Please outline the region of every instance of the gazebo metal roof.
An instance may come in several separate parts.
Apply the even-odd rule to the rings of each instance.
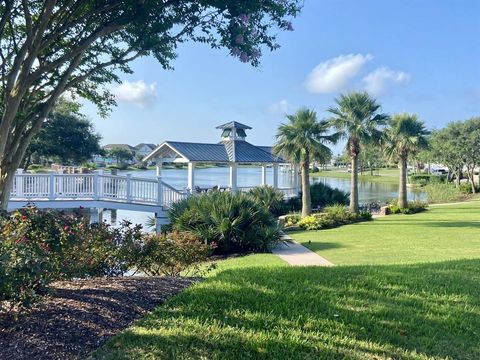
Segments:
[[[144,158],[144,161],[150,161],[159,158],[167,162],[199,162],[222,163],[260,163],[264,164],[285,163],[285,160],[277,156],[272,153],[272,147],[266,146],[256,146],[245,141],[245,136],[237,137],[224,137],[220,143],[202,143],[171,141],[166,141],[152,151],[149,155]],[[252,129],[250,126],[233,121],[218,126],[215,128],[224,130],[233,129],[239,130]]]
[[[232,140],[214,144],[171,141],[167,141],[163,143],[144,159],[144,161],[154,160],[157,157],[172,157],[165,155],[173,151],[180,162],[208,162],[227,163],[231,162],[236,163],[282,163],[286,161],[274,155],[269,151],[270,147],[259,147],[242,140]]]
[[[235,121],[231,121],[221,125],[217,126],[216,129],[230,129],[234,128],[239,129],[253,129],[249,126]]]

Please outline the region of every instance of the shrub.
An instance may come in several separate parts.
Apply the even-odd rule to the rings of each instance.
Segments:
[[[349,194],[342,191],[336,188],[333,188],[325,184],[321,183],[311,184],[310,190],[312,203],[312,208],[322,208],[330,205],[341,204],[346,205],[349,201]]]
[[[27,308],[35,301],[38,294],[43,292],[50,283],[57,280],[95,276],[121,275],[127,270],[129,265],[125,261],[121,252],[125,243],[130,243],[141,236],[140,232],[141,226],[133,226],[129,223],[123,223],[120,228],[112,228],[106,224],[89,224],[87,220],[78,215],[69,215],[52,211],[42,212],[35,208],[29,207],[3,216],[0,222],[1,239],[0,246],[0,311],[6,310]]]
[[[347,205],[349,202],[349,194],[338,189],[322,183],[311,184],[310,188],[312,208],[317,209],[323,208],[323,207],[336,204],[342,204]],[[301,208],[301,193],[300,196],[292,198],[287,200],[285,204],[286,210],[285,212],[298,212]]]
[[[284,198],[284,196],[282,192],[270,186],[261,186],[251,189],[247,194],[248,196],[270,211],[274,216],[279,216],[284,214],[286,209]]]
[[[147,275],[154,276],[178,276],[183,273],[184,275],[191,274],[200,274],[201,271],[210,269],[199,266],[201,263],[205,262],[212,251],[214,244],[208,245],[204,244],[198,237],[191,233],[183,232],[174,232],[160,235],[154,234],[145,235],[140,241],[133,242],[128,255],[131,264],[139,271]]]
[[[459,187],[459,191],[463,194],[472,194],[472,188],[471,183],[460,183]],[[476,192],[478,192],[480,191],[480,187],[476,186],[475,185]]]
[[[462,200],[467,196],[462,193],[460,189],[455,187],[453,184],[447,183],[445,184],[433,184],[427,185],[424,189],[427,195],[427,199],[429,203],[441,203],[457,201]]]
[[[303,218],[297,223],[297,225],[306,230],[317,230],[321,229],[322,225],[319,217],[313,216],[315,215],[311,215]]]
[[[447,175],[443,175],[421,174],[414,174],[409,177],[411,183],[417,185],[421,186],[425,186],[429,184],[435,184],[446,183],[447,179]]]
[[[211,192],[189,197],[173,204],[169,213],[173,230],[191,232],[209,244],[213,242],[217,244],[216,253],[229,253],[237,251],[268,251],[280,237],[279,230],[274,217],[266,208],[245,194],[228,192]]]
[[[357,215],[349,212],[345,206],[338,204],[332,206],[326,207],[322,213],[317,213],[306,217],[299,220],[296,225],[306,230],[318,230],[337,227],[348,224],[364,221],[368,221],[372,219],[370,212],[363,212]],[[287,220],[286,226],[288,226],[288,222]]]
[[[295,214],[290,214],[285,217],[285,226],[288,226],[286,227],[297,225],[298,223],[301,219],[301,215],[298,213],[293,213]]]
[[[411,214],[418,213],[424,211],[428,208],[428,203],[421,201],[409,201],[408,204],[407,208],[400,208],[398,205],[398,200],[396,199],[392,199],[389,203],[388,207],[387,208],[387,214]]]

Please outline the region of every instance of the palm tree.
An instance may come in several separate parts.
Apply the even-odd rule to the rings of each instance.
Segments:
[[[291,115],[287,115],[288,123],[282,124],[279,128],[276,136],[277,141],[274,147],[274,153],[279,155],[295,164],[299,164],[301,168],[302,188],[302,217],[310,215],[312,211],[311,206],[310,186],[309,177],[309,169],[311,161],[318,159],[325,159],[326,156],[331,156],[331,151],[324,143],[334,144],[338,137],[336,134],[328,135],[330,125],[325,121],[317,121],[317,116],[315,111],[304,108]]]
[[[386,143],[386,153],[392,158],[398,159],[400,171],[398,202],[398,207],[403,208],[408,207],[407,196],[407,167],[408,157],[427,147],[428,144],[427,139],[429,132],[426,130],[423,122],[419,120],[415,114],[402,113],[394,115],[390,122],[390,126],[387,130],[385,139]]]
[[[340,135],[347,140],[347,151],[351,159],[351,182],[350,205],[349,210],[353,213],[358,213],[359,204],[358,199],[358,159],[362,146],[366,144],[380,142],[382,134],[380,127],[386,124],[388,117],[386,114],[379,113],[380,105],[365,92],[350,92],[352,93],[343,94],[335,100],[337,106],[329,108],[327,111],[334,115],[329,120],[332,126],[338,130]]]

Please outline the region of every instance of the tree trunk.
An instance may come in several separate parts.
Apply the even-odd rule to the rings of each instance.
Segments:
[[[351,213],[358,213],[359,206],[358,193],[358,155],[355,155],[351,157],[351,163],[352,167],[351,172],[351,185],[350,200],[350,204],[349,209]]]
[[[401,157],[400,155],[400,178],[398,200],[398,206],[401,208],[406,208],[408,207],[407,196],[407,157],[406,155],[402,155]]]
[[[27,171],[29,166],[31,165],[32,155],[33,154],[30,154],[24,158],[23,163],[20,167],[24,169],[24,171]]]
[[[472,193],[475,194],[476,192],[476,190],[474,178],[474,169],[473,167],[471,171],[472,172],[468,171],[470,179]]]
[[[10,164],[7,166],[0,166],[0,170],[1,174],[0,179],[0,210],[7,210],[8,206],[8,201],[9,203],[11,189],[16,170],[20,162],[19,160],[17,164]]]
[[[301,164],[301,168],[302,174],[301,173],[302,183],[302,217],[305,217],[311,215],[312,211],[311,202],[310,185],[309,178],[309,161],[306,161]]]
[[[458,167],[456,177],[456,187],[458,188],[460,186],[461,174],[461,169],[462,168]]]

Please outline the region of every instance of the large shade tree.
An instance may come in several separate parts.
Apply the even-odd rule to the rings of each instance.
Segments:
[[[301,170],[302,192],[302,217],[310,215],[312,211],[311,200],[309,175],[310,163],[315,160],[324,159],[331,156],[331,151],[326,144],[332,144],[336,142],[337,138],[336,134],[329,134],[330,125],[325,121],[318,121],[316,112],[308,109],[302,109],[291,115],[287,115],[288,122],[279,127],[276,137],[277,139],[273,149],[275,153],[290,161],[295,164],[300,165]]]
[[[352,93],[343,94],[335,100],[336,106],[328,109],[332,116],[329,121],[332,126],[337,129],[343,138],[347,140],[346,148],[351,160],[351,181],[350,204],[349,210],[353,213],[358,213],[359,208],[358,189],[358,159],[363,145],[379,143],[382,136],[381,127],[386,124],[388,117],[386,114],[380,113],[380,106],[367,92],[350,92]]]
[[[302,0],[76,0],[0,0],[0,207],[6,208],[9,195],[9,188],[15,171],[18,167],[33,136],[37,133],[60,96],[67,90],[96,104],[103,115],[115,101],[106,85],[112,82],[119,82],[121,73],[131,73],[130,62],[142,56],[153,56],[163,68],[170,69],[178,44],[189,41],[203,43],[213,48],[226,48],[232,56],[257,66],[263,48],[274,50],[278,45],[272,29],[292,30],[290,19],[300,11]]]
[[[91,160],[94,156],[103,153],[100,144],[101,136],[95,132],[93,125],[86,116],[80,112],[81,106],[75,102],[62,99],[48,116],[40,132],[34,136],[30,144],[27,149],[23,164],[23,168],[27,169],[30,163],[32,158],[56,161],[64,165],[80,165]]]
[[[407,167],[409,156],[414,155],[428,146],[428,140],[427,138],[429,134],[423,122],[419,120],[415,114],[402,113],[394,115],[391,120],[385,136],[386,150],[387,155],[394,159],[398,160],[400,172],[398,198],[398,206],[401,208],[408,208],[407,195]]]

